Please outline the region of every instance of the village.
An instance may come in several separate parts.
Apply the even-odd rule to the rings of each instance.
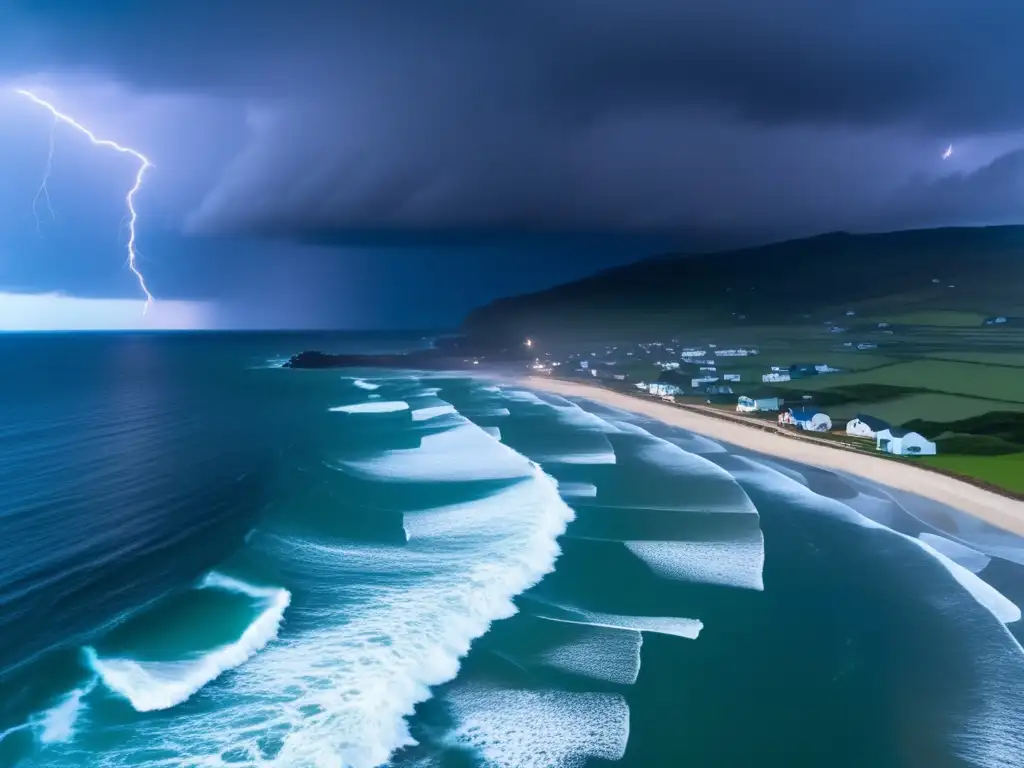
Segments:
[[[568,378],[586,378],[602,385],[652,397],[763,426],[769,423],[779,429],[842,442],[854,447],[900,456],[933,456],[938,453],[936,443],[915,431],[902,429],[864,412],[835,422],[825,407],[815,403],[816,395],[792,389],[795,382],[842,372],[825,362],[774,364],[779,361],[761,362],[759,348],[750,346],[720,348],[713,343],[687,347],[675,340],[609,345],[584,351],[562,353],[544,352],[532,361],[530,372]],[[857,350],[874,349],[875,343],[849,344]]]

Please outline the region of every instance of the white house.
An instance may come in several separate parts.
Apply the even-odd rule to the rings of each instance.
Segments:
[[[789,373],[775,372],[762,375],[762,381],[766,383],[783,382],[790,381],[791,377]]]
[[[877,344],[871,343],[858,343],[856,346],[858,350],[864,350],[877,348]]]
[[[742,413],[746,413],[762,411],[778,411],[781,405],[779,398],[763,398],[753,399],[742,395],[738,400],[737,411]]]
[[[839,369],[831,367],[826,364],[814,365],[815,370],[819,373],[824,373],[839,372]]]
[[[700,366],[699,370],[701,371],[714,372],[717,370],[716,366]]]
[[[691,386],[694,388],[698,388],[704,384],[712,384],[719,381],[719,377],[715,376],[702,376],[704,377],[695,378],[691,380]]]
[[[876,449],[882,451],[897,455],[908,455],[912,456],[927,455],[935,455],[937,452],[935,443],[928,440],[918,433],[894,428],[888,428],[876,433]]]
[[[796,409],[790,408],[779,415],[778,423],[791,425],[805,431],[827,432],[831,430],[832,424],[830,417],[822,412],[809,409]]]
[[[877,434],[881,431],[891,428],[889,424],[870,415],[859,414],[847,423],[846,433],[851,436],[875,439]]]
[[[675,395],[681,393],[681,388],[673,384],[661,382],[656,382],[648,384],[648,390],[650,394],[658,396],[666,396]]]
[[[737,382],[741,381],[741,374],[724,374],[723,379],[728,382]]]

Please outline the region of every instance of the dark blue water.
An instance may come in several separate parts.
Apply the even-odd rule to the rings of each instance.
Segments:
[[[1018,642],[1024,542],[947,509],[840,475],[758,457],[636,416],[466,376],[374,371],[287,371],[275,364],[301,348],[392,351],[424,343],[419,337],[258,335],[96,335],[0,336],[0,728],[0,766],[573,766],[585,764],[743,766],[1019,766],[1024,749],[1024,655]]]

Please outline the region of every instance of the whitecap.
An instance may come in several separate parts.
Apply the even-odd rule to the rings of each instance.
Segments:
[[[861,527],[880,530],[910,542],[930,555],[981,605],[993,614],[1003,624],[1015,622],[1021,618],[1021,609],[989,584],[933,546],[923,537],[919,539],[902,533],[869,518],[856,509],[841,502],[818,494],[792,479],[775,470],[763,466],[744,458],[744,462],[750,469],[733,472],[738,477],[743,477],[746,482],[762,487],[776,496],[787,499],[794,505],[799,505]],[[1015,638],[1014,643],[1020,648]]]
[[[697,639],[704,625],[700,620],[680,617],[656,616],[638,616],[590,611],[551,604],[565,611],[570,617],[555,616],[540,611],[533,614],[539,618],[556,622],[610,629],[630,630],[660,634],[687,639]]]
[[[527,460],[468,421],[463,421],[440,433],[424,435],[418,448],[392,450],[366,458],[341,461],[338,467],[350,474],[367,479],[395,481],[417,481],[421,482],[512,479],[527,477],[531,472]]]
[[[213,571],[204,580],[198,588],[215,588],[243,594],[264,601],[263,609],[235,642],[210,650],[198,658],[178,661],[148,661],[122,657],[101,657],[94,647],[86,647],[84,651],[89,665],[98,675],[106,687],[129,701],[135,710],[143,712],[167,709],[184,702],[204,686],[228,670],[243,664],[275,638],[291,597],[287,589],[259,587]]]
[[[563,497],[595,498],[598,491],[597,486],[590,483],[578,482],[560,482],[558,488]]]
[[[65,695],[52,707],[44,712],[39,719],[40,732],[39,737],[40,743],[45,744],[63,743],[71,740],[78,720],[85,707],[83,700],[95,687],[97,683],[96,678],[92,678],[88,684],[80,688],[75,689]]]
[[[961,566],[976,574],[983,570],[991,561],[990,557],[964,544],[945,537],[927,532],[919,533],[919,539]]]
[[[374,390],[379,388],[380,384],[373,383],[363,379],[353,379],[353,385],[358,388],[366,390]]]
[[[49,745],[68,742],[72,739],[78,720],[85,708],[84,698],[90,694],[97,684],[97,680],[94,676],[86,685],[76,688],[61,696],[51,707],[31,717],[25,722],[0,732],[0,742],[14,733],[29,731],[35,732],[39,743],[43,745]]]
[[[401,401],[393,401],[373,400],[371,401],[332,407],[328,410],[332,412],[359,413],[382,413],[402,411],[410,409],[408,403]]]
[[[538,461],[543,464],[599,465],[610,465],[616,463],[616,456],[613,449],[603,451],[578,451],[550,454],[537,457]]]
[[[982,579],[922,539],[915,539],[898,532],[893,532],[913,542],[930,554],[943,565],[962,587],[967,590],[974,599],[988,610],[1004,624],[1016,622],[1021,619],[1021,611],[1019,607]]]
[[[488,768],[569,768],[586,764],[591,759],[616,761],[624,756],[629,736],[629,707],[622,695],[607,693],[583,693],[549,690],[509,690],[467,685],[448,693],[446,698],[454,720],[453,729],[447,740],[450,745],[471,751]]]
[[[439,405],[417,408],[412,411],[412,421],[424,421],[445,415],[458,413],[455,407],[450,404],[445,403]]]
[[[533,585],[552,569],[559,552],[557,540],[574,514],[559,498],[554,482],[526,459],[469,425],[486,444],[500,451],[499,463],[522,474],[520,481],[480,500],[405,514],[409,543],[401,545],[315,546],[303,543],[292,551],[307,551],[316,569],[335,573],[327,606],[338,605],[336,615],[328,607],[318,614],[318,626],[287,642],[277,643],[253,659],[230,684],[237,706],[211,713],[208,720],[177,723],[191,734],[190,761],[197,752],[220,754],[226,743],[241,743],[253,718],[278,723],[284,732],[275,765],[374,767],[384,764],[395,750],[415,743],[405,721],[417,704],[431,697],[431,688],[454,678],[473,640],[486,632],[491,622],[515,614],[514,596]],[[371,588],[365,579],[337,579],[338,572],[365,565],[376,569]],[[260,763],[258,744],[246,748],[249,762]],[[456,428],[457,441],[465,447],[468,438]],[[417,576],[407,577],[410,563]]]
[[[537,661],[553,669],[604,682],[620,685],[633,685],[638,678],[641,665],[642,634],[638,631],[616,628],[588,627],[582,628],[580,636],[569,642],[547,650],[537,657]]]
[[[495,427],[486,426],[481,428],[485,433],[497,440],[501,441],[501,435],[500,428],[495,426]]]
[[[762,575],[764,559],[763,536],[758,528],[756,535],[748,535],[746,539],[722,541],[624,541],[624,545],[657,575],[666,578],[764,591]]]

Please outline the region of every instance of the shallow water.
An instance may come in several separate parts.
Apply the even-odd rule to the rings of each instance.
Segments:
[[[1024,592],[1024,542],[950,510],[852,478],[752,454],[620,411],[466,377],[378,371],[287,371],[275,364],[303,347],[361,351],[419,343],[415,338],[230,335],[5,336],[0,349],[19,363],[0,383],[0,478],[6,491],[0,505],[0,766],[577,766],[581,765],[896,766],[1018,765],[1024,752],[1024,654],[1018,641]]]

